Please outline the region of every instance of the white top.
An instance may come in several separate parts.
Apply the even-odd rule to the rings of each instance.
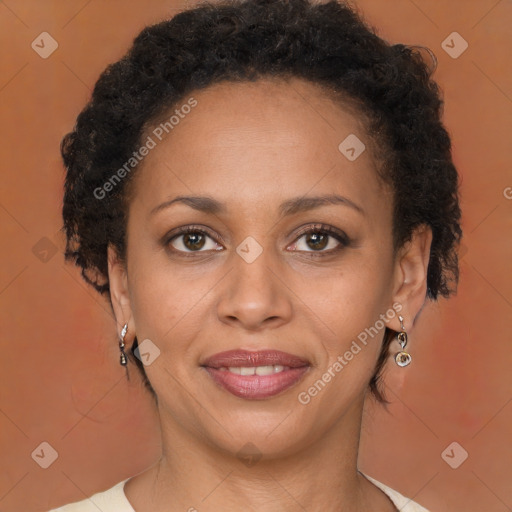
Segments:
[[[59,508],[50,510],[49,512],[98,512],[99,509],[103,512],[136,512],[128,500],[124,492],[124,484],[130,479],[126,479],[107,490],[95,494],[91,497],[82,501],[69,504]],[[429,512],[427,509],[418,504],[382,483],[367,475],[363,475],[367,478],[387,494],[396,507],[402,512]]]

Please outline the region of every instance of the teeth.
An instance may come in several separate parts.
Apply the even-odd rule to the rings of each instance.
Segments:
[[[263,376],[270,375],[284,371],[286,367],[282,365],[265,365],[267,366],[247,367],[223,367],[219,370],[227,370],[233,373],[242,375],[246,376],[255,375]]]
[[[270,375],[276,373],[282,372],[284,370],[284,366],[280,365],[267,365],[269,366],[264,366],[256,367],[256,374],[259,375]]]

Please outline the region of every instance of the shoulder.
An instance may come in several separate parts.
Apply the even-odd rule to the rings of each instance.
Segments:
[[[99,509],[103,512],[135,512],[131,506],[124,493],[124,485],[127,480],[123,480],[107,490],[95,494],[89,498],[60,507],[49,511],[50,512],[98,512]]]
[[[375,485],[388,495],[397,508],[402,512],[429,512],[427,509],[410,499],[404,496],[397,491],[387,486],[381,482],[365,474],[363,475],[368,479]]]
[[[118,483],[109,489],[95,494],[89,498],[54,509],[48,512],[97,512],[99,508],[103,512],[135,512],[128,501],[124,492],[124,485],[128,478]],[[364,476],[388,495],[401,512],[429,512],[427,509],[377,480],[365,474]]]

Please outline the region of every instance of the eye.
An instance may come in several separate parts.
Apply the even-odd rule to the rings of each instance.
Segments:
[[[182,252],[204,252],[208,250],[221,250],[223,246],[219,246],[213,239],[208,232],[201,228],[194,226],[187,226],[178,229],[174,234],[167,239],[166,244],[172,246],[175,251]]]
[[[326,253],[333,253],[349,245],[350,241],[346,234],[339,230],[331,226],[320,224],[319,225],[309,226],[299,232],[298,238],[291,247],[295,250],[307,252]]]
[[[331,226],[321,224],[318,224],[304,228],[300,231],[295,242],[290,246],[292,250],[296,250],[300,252],[319,253],[318,255],[322,255],[326,253],[331,254],[338,251],[350,244],[350,240],[345,233]],[[193,253],[204,252],[214,250],[221,250],[224,248],[216,242],[211,234],[203,228],[196,226],[185,226],[178,229],[167,238],[165,245],[171,245],[174,251],[181,253]],[[311,256],[316,256],[316,254],[311,254]]]

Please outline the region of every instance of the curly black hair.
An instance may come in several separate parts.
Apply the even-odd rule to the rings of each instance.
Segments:
[[[321,3],[310,0],[221,0],[212,4],[205,1],[166,20],[142,29],[125,56],[105,69],[95,84],[91,99],[78,116],[73,131],[65,135],[61,144],[61,153],[67,171],[62,212],[67,243],[64,257],[81,267],[84,279],[111,302],[108,278],[107,246],[112,243],[121,258],[125,258],[125,236],[129,190],[136,168],[99,200],[96,193],[139,147],[146,129],[190,93],[221,81],[244,82],[266,77],[298,77],[321,86],[323,90],[354,106],[365,121],[368,134],[376,141],[381,164],[377,174],[391,186],[393,193],[393,246],[395,250],[411,239],[414,228],[423,224],[430,226],[433,233],[427,277],[427,299],[436,300],[439,295],[446,297],[456,291],[459,275],[457,250],[461,238],[458,173],[452,161],[450,137],[441,120],[443,103],[439,87],[431,77],[434,68],[421,47],[390,43],[380,38],[355,7],[341,1],[331,0]],[[380,387],[381,374],[395,331],[386,328],[382,350],[369,385],[374,398],[387,404]],[[141,372],[145,384],[156,398],[140,360],[133,354],[138,345],[136,337],[129,355]]]

